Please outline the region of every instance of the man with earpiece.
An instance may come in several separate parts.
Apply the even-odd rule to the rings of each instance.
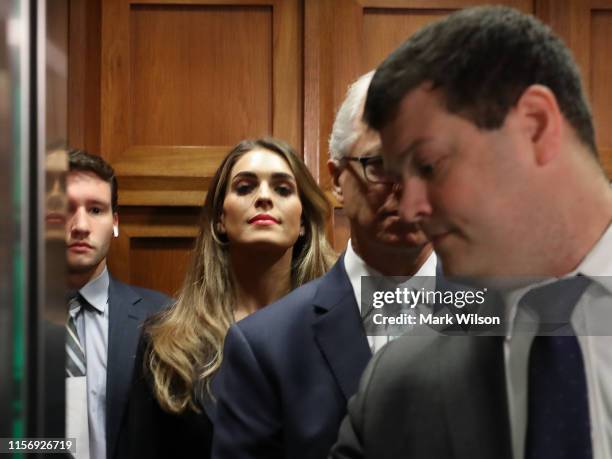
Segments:
[[[69,170],[66,180],[66,190],[68,205],[66,232],[69,303],[67,322],[66,345],[66,438],[76,438],[76,458],[106,459],[113,457],[119,428],[127,400],[141,323],[170,302],[170,298],[158,292],[127,285],[113,278],[108,272],[106,260],[112,237],[119,236],[117,205],[117,181],[112,167],[99,156],[73,149],[69,154]]]

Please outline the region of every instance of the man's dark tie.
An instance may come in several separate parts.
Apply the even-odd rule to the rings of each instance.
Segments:
[[[534,339],[530,352],[528,376],[528,422],[525,449],[525,459],[592,459],[592,449],[588,400],[585,370],[581,350],[570,321],[573,309],[589,284],[588,278],[579,276],[552,283],[535,289],[527,293],[521,302],[540,314],[540,332]]]
[[[69,313],[66,328],[66,376],[71,377],[86,376],[86,361],[83,343],[79,339],[76,327],[75,316],[82,312],[82,308],[86,301],[78,294],[69,301],[69,312],[76,311],[73,314]]]

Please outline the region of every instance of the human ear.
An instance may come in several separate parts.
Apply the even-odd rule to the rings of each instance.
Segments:
[[[536,84],[526,88],[516,103],[516,110],[520,128],[532,145],[536,164],[545,165],[557,156],[561,146],[563,127],[563,118],[554,93],[548,87]]]
[[[340,204],[343,204],[343,197],[342,188],[340,184],[340,177],[342,170],[338,160],[330,159],[327,163],[328,170],[331,178],[332,190],[334,197],[338,200]]]
[[[224,221],[224,212],[221,212],[220,216],[219,216],[217,221],[214,223],[214,227],[217,234],[221,235],[225,235],[226,233],[226,229]]]

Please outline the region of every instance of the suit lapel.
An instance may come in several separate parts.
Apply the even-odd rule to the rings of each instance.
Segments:
[[[331,270],[320,282],[315,297],[315,312],[317,316],[312,326],[315,339],[328,365],[344,396],[348,400],[357,390],[361,375],[372,355],[365,334],[352,288],[344,267],[343,257],[341,257]]]
[[[446,415],[455,457],[465,457],[487,459],[493,458],[502,459],[512,459],[512,454],[503,351],[503,337],[447,337],[439,338],[442,358],[441,371],[441,379],[444,396],[444,406],[448,408]]]
[[[109,288],[109,322],[107,368],[106,399],[106,417],[107,457],[112,457],[131,382],[135,354],[140,333],[139,324],[144,316],[138,304],[143,298],[132,288],[111,278]]]

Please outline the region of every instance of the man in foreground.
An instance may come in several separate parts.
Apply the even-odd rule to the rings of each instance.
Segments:
[[[403,187],[401,211],[404,218],[418,222],[432,242],[443,263],[445,274],[457,275],[479,284],[502,285],[507,327],[504,337],[407,337],[394,341],[373,359],[362,380],[331,456],[335,458],[528,458],[612,458],[612,434],[607,407],[612,406],[612,372],[608,364],[612,358],[612,339],[608,336],[612,319],[612,190],[598,159],[590,111],[582,90],[578,70],[567,48],[550,30],[534,18],[505,7],[481,7],[460,11],[417,32],[381,64],[368,91],[364,119],[381,133],[385,162],[389,170],[401,171]],[[555,324],[546,319],[550,311],[560,315],[563,308],[565,316]],[[528,330],[519,326],[534,314],[536,327]]]

